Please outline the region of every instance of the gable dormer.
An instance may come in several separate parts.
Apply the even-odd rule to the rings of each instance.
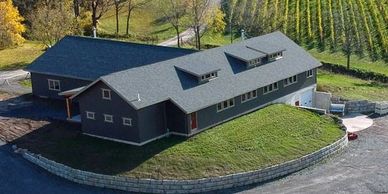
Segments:
[[[282,58],[283,56],[283,52],[286,50],[282,47],[278,46],[267,43],[263,44],[255,44],[252,43],[247,45],[247,47],[251,49],[265,54],[267,59],[269,62],[278,60]]]
[[[249,48],[244,46],[240,47],[232,47],[228,48],[225,52],[227,55],[237,59],[245,62],[247,68],[250,68],[258,66],[264,63],[264,59],[266,56],[267,55],[263,53]]]
[[[180,65],[175,65],[176,68],[195,77],[198,81],[199,84],[205,83],[217,78],[218,77],[218,73],[220,70],[220,68],[215,65],[210,64],[196,65],[182,64],[178,64]]]

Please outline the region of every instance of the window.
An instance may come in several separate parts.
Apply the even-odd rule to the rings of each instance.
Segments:
[[[123,122],[123,125],[126,126],[132,126],[132,120],[133,119],[124,117],[122,118]]]
[[[241,101],[242,103],[256,98],[257,96],[257,92],[258,91],[254,90],[253,91],[246,93],[242,95],[241,96]]]
[[[249,66],[253,66],[257,65],[261,63],[261,59],[259,57],[258,59],[254,59],[250,61],[249,61],[248,65],[249,63]]]
[[[267,94],[274,91],[278,90],[278,84],[276,81],[275,83],[268,85],[263,88],[263,93],[266,94]]]
[[[94,112],[86,111],[86,115],[87,119],[91,119],[94,120],[95,118],[95,113]]]
[[[108,114],[104,114],[104,121],[106,122],[113,123],[113,116]]]
[[[278,52],[278,53],[271,54],[269,55],[269,59],[270,61],[279,59],[283,57],[283,56],[282,52]]]
[[[297,76],[296,75],[291,77],[290,77],[286,79],[284,79],[284,86],[288,86],[297,82]]]
[[[313,77],[313,70],[310,70],[306,72],[306,77],[308,78]]]
[[[48,82],[49,90],[58,91],[60,91],[60,82],[61,81],[57,80],[48,79]]]
[[[235,103],[234,102],[234,98],[227,100],[217,104],[217,111],[219,112],[229,108],[233,107]]]
[[[102,89],[102,98],[107,100],[111,100],[111,90],[107,89]]]
[[[211,73],[204,75],[201,76],[201,81],[207,81],[215,78],[219,76],[218,75],[217,72],[212,72],[214,73]]]

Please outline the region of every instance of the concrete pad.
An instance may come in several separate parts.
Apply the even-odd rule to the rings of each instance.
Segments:
[[[366,115],[365,115],[357,113],[353,114],[347,115],[342,118],[343,123],[346,127],[348,132],[355,132],[363,130],[373,125],[373,119],[370,118]]]

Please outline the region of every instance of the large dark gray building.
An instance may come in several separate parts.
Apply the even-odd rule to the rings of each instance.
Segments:
[[[111,47],[119,46],[120,48],[103,49],[100,54],[119,50],[117,54],[111,53],[106,54],[113,57],[101,60],[98,56],[90,57],[85,46],[84,57],[79,59],[75,58],[66,62],[71,54],[66,54],[66,48],[57,48],[67,57],[57,59],[61,64],[61,68],[55,72],[55,76],[68,75],[66,63],[76,64],[77,73],[67,77],[71,86],[65,90],[61,88],[53,94],[46,94],[45,90],[54,87],[50,82],[52,74],[39,70],[48,68],[48,64],[57,63],[54,56],[41,65],[42,58],[36,61],[30,66],[31,72],[42,76],[32,76],[34,95],[56,97],[59,93],[68,97],[79,104],[81,128],[85,134],[97,137],[137,145],[141,145],[170,134],[185,136],[191,136],[208,128],[260,108],[271,103],[279,102],[300,106],[312,106],[316,87],[316,68],[322,64],[279,31],[266,35],[250,39],[230,45],[194,53],[193,51],[140,45],[136,45],[145,49],[139,53],[136,49],[129,49],[128,43],[119,43],[112,41],[67,37],[73,40],[64,46],[71,47],[85,41],[99,51],[99,42],[103,42]],[[167,57],[155,57],[152,50],[163,50]],[[93,76],[88,77],[89,84],[75,78],[86,77],[90,70]],[[104,73],[95,73],[94,68],[100,67],[100,60],[105,70]],[[131,57],[137,58],[135,63],[131,64]],[[60,43],[57,47],[63,47]],[[138,52],[134,54],[129,52]]]

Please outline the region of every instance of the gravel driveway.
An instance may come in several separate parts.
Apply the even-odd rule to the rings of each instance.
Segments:
[[[258,186],[245,187],[223,191],[223,193],[233,193],[237,192],[246,193],[335,193],[388,193],[388,114],[387,116],[374,119],[374,125],[367,129],[358,133],[359,137],[356,141],[351,141],[345,152],[320,164],[314,166],[278,180],[274,181]]]

